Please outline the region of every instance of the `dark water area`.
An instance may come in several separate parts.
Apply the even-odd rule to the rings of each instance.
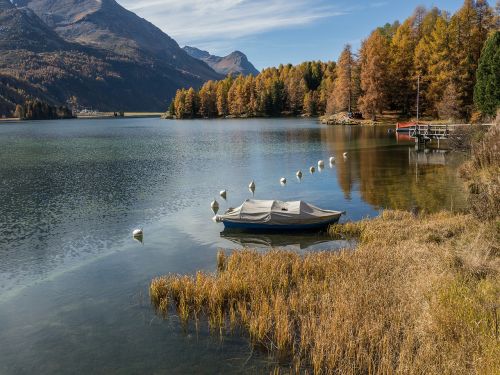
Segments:
[[[197,270],[215,271],[217,249],[255,248],[265,252],[271,245],[300,252],[337,249],[350,245],[342,241],[333,241],[325,234],[283,235],[245,235],[223,231],[222,225],[212,222],[211,201],[217,197],[222,210],[236,206],[252,196],[247,187],[252,179],[256,184],[255,199],[305,200],[322,208],[347,211],[342,221],[376,216],[383,208],[409,209],[416,206],[427,211],[464,209],[464,197],[457,171],[463,157],[440,151],[416,152],[412,141],[397,138],[384,127],[350,127],[322,126],[309,119],[164,121],[157,119],[115,119],[30,122],[0,124],[0,374],[108,373],[262,373],[275,365],[262,353],[253,352],[246,338],[237,334],[220,339],[205,331],[183,330],[175,316],[166,321],[158,318],[149,303],[148,286],[153,277],[169,273],[193,273]],[[132,239],[131,230],[144,227],[144,244]],[[324,159],[326,168],[311,175],[308,170]],[[221,189],[228,189],[227,202],[218,196]],[[303,170],[303,181],[295,179],[297,169]],[[280,177],[287,177],[286,187],[279,184]],[[336,156],[336,163],[330,166],[327,159]]]

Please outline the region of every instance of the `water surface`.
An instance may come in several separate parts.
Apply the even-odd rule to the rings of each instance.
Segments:
[[[214,271],[217,248],[233,249],[248,246],[264,251],[270,246],[283,247],[301,252],[336,249],[348,245],[321,234],[253,236],[222,232],[224,227],[211,221],[210,201],[216,197],[223,210],[253,196],[246,187],[253,178],[256,184],[255,199],[305,200],[323,208],[348,211],[343,221],[375,216],[383,208],[407,209],[415,206],[428,211],[446,209],[459,210],[464,207],[462,188],[455,172],[461,161],[459,156],[438,151],[416,153],[412,141],[398,139],[385,128],[322,126],[308,119],[163,121],[156,119],[117,119],[32,122],[0,124],[0,342],[0,373],[180,373],[261,372],[273,363],[263,355],[252,351],[246,339],[238,335],[228,336],[222,341],[204,332],[183,331],[174,317],[168,321],[157,319],[149,304],[147,288],[152,277],[168,273],[191,273],[199,269]],[[143,226],[145,234],[143,245],[131,238],[131,230]],[[312,175],[307,170],[322,158],[326,167]],[[217,195],[221,189],[228,189],[227,202]],[[301,182],[294,177],[299,168],[305,174]],[[283,188],[278,181],[285,176],[289,182]],[[327,159],[336,156],[336,163],[330,166]]]

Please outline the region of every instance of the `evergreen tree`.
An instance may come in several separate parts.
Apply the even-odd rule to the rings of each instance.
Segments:
[[[488,39],[483,49],[479,62],[479,66],[477,72],[477,80],[474,91],[474,101],[479,110],[485,114],[492,116],[496,114],[496,112],[500,106],[500,32],[496,30]]]
[[[285,88],[284,84],[281,80],[277,80],[273,82],[272,87],[271,93],[272,105],[272,114],[274,115],[278,115],[283,111],[284,105],[286,98]]]

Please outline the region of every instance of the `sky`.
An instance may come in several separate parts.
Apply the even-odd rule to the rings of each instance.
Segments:
[[[453,13],[462,5],[463,0],[421,0],[417,1],[403,0],[207,0],[117,0],[121,5],[153,23],[177,41],[180,46],[188,45],[206,50],[213,54],[223,56],[235,50],[244,52],[257,69],[289,63],[295,64],[310,60],[336,61],[345,43],[350,43],[356,50],[372,30],[387,23],[407,18],[419,4],[428,7],[436,6]]]

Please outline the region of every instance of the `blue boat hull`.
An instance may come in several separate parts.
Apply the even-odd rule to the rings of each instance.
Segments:
[[[231,229],[235,229],[247,231],[270,231],[274,232],[281,231],[302,231],[317,230],[322,229],[326,227],[331,224],[334,224],[338,222],[341,216],[334,218],[330,219],[321,222],[309,224],[302,224],[280,225],[273,225],[257,223],[246,223],[236,222],[224,220],[223,223],[226,228]]]

